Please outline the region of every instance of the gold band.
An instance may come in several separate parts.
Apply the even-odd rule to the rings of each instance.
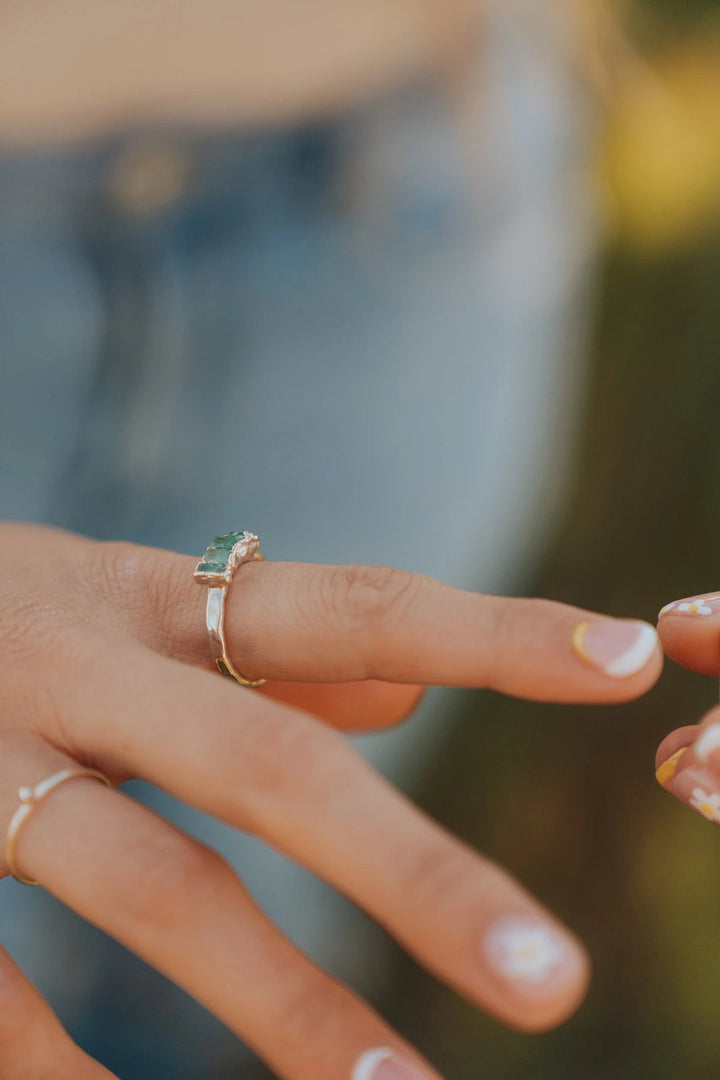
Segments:
[[[15,860],[15,852],[20,831],[22,826],[38,805],[42,803],[51,792],[61,785],[71,780],[86,777],[101,781],[108,787],[112,786],[110,780],[99,771],[87,768],[66,769],[41,782],[33,788],[23,786],[19,790],[18,795],[21,804],[17,809],[10,821],[7,831],[5,849],[5,862],[10,873],[20,883],[30,886],[37,886],[39,882],[23,877],[18,871]]]
[[[195,581],[208,587],[206,611],[206,624],[210,640],[214,661],[221,674],[232,678],[241,685],[255,689],[265,683],[265,679],[250,679],[241,674],[233,665],[228,652],[225,636],[225,603],[228,588],[237,569],[245,563],[251,561],[265,561],[259,549],[260,541],[256,535],[247,531],[242,531],[216,536],[195,568],[194,575]]]

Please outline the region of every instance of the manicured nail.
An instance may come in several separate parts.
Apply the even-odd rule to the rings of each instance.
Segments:
[[[635,620],[604,619],[595,621],[581,622],[574,629],[572,642],[574,651],[585,662],[614,678],[623,678],[637,673],[648,663],[657,646],[657,632],[650,624]]]
[[[688,747],[683,747],[677,751],[657,768],[655,775],[658,782],[662,787],[667,788],[670,782],[676,774],[678,762],[685,752]]]
[[[369,1050],[362,1054],[356,1063],[352,1071],[352,1080],[427,1080],[427,1077],[414,1066],[388,1048],[378,1048]]]
[[[548,988],[556,989],[562,984],[575,979],[582,969],[582,961],[578,949],[568,938],[546,924],[528,916],[508,916],[501,919],[490,927],[484,942],[484,953],[491,967],[517,988],[526,993],[545,992]]]
[[[706,617],[720,612],[720,594],[712,594],[708,596],[699,596],[681,600],[677,600],[665,605],[659,612],[659,618],[665,617],[670,614],[677,615],[704,616]]]

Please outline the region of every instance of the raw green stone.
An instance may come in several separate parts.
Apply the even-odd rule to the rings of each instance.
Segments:
[[[221,549],[212,544],[206,550],[204,554],[205,561],[225,564],[229,557],[229,550]]]
[[[217,536],[212,539],[210,546],[212,548],[217,548],[228,552],[235,544],[243,538],[243,532],[230,532],[230,533]]]
[[[196,568],[196,572],[201,573],[223,574],[226,569],[226,563],[217,563],[205,561],[201,561]]]

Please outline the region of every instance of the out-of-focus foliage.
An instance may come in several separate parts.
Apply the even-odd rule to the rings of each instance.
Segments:
[[[648,16],[644,5],[637,5],[638,13],[625,30],[617,24],[610,64],[612,74],[609,85],[607,121],[601,168],[608,211],[608,225],[621,241],[648,252],[691,241],[709,228],[720,224],[720,14],[715,6],[697,3],[680,5],[682,17],[677,24],[670,20],[671,3]]]
[[[710,1080],[720,1074],[720,833],[662,791],[653,779],[654,753],[661,738],[674,727],[694,722],[718,700],[718,681],[690,674],[669,663],[657,688],[638,702],[613,708],[536,705],[487,694],[469,694],[458,729],[434,764],[421,800],[441,821],[516,874],[588,942],[596,967],[589,998],[577,1016],[555,1033],[528,1037],[505,1031],[399,956],[398,982],[388,990],[385,1012],[454,1080],[690,1080]],[[591,608],[652,619],[668,599],[718,588],[720,577],[720,314],[720,235],[651,260],[617,250],[608,256],[585,424],[565,521],[527,590]]]

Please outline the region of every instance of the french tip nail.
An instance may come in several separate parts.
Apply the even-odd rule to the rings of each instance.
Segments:
[[[643,669],[650,659],[656,648],[658,640],[657,633],[654,627],[647,623],[640,623],[638,632],[635,641],[621,654],[607,664],[605,669],[608,675],[619,678],[626,677],[636,673]]]
[[[391,1056],[391,1051],[386,1048],[377,1048],[366,1051],[362,1054],[353,1067],[351,1080],[372,1080],[377,1068],[380,1064]]]
[[[602,619],[593,622],[589,621],[578,623],[573,633],[573,649],[582,660],[613,678],[624,678],[637,673],[643,669],[654,653],[658,643],[656,628],[645,621]]]
[[[385,1046],[366,1050],[357,1060],[352,1070],[351,1080],[424,1080],[424,1076],[415,1066]]]
[[[658,767],[655,773],[656,780],[665,789],[676,774],[678,762],[688,747],[682,747]]]

